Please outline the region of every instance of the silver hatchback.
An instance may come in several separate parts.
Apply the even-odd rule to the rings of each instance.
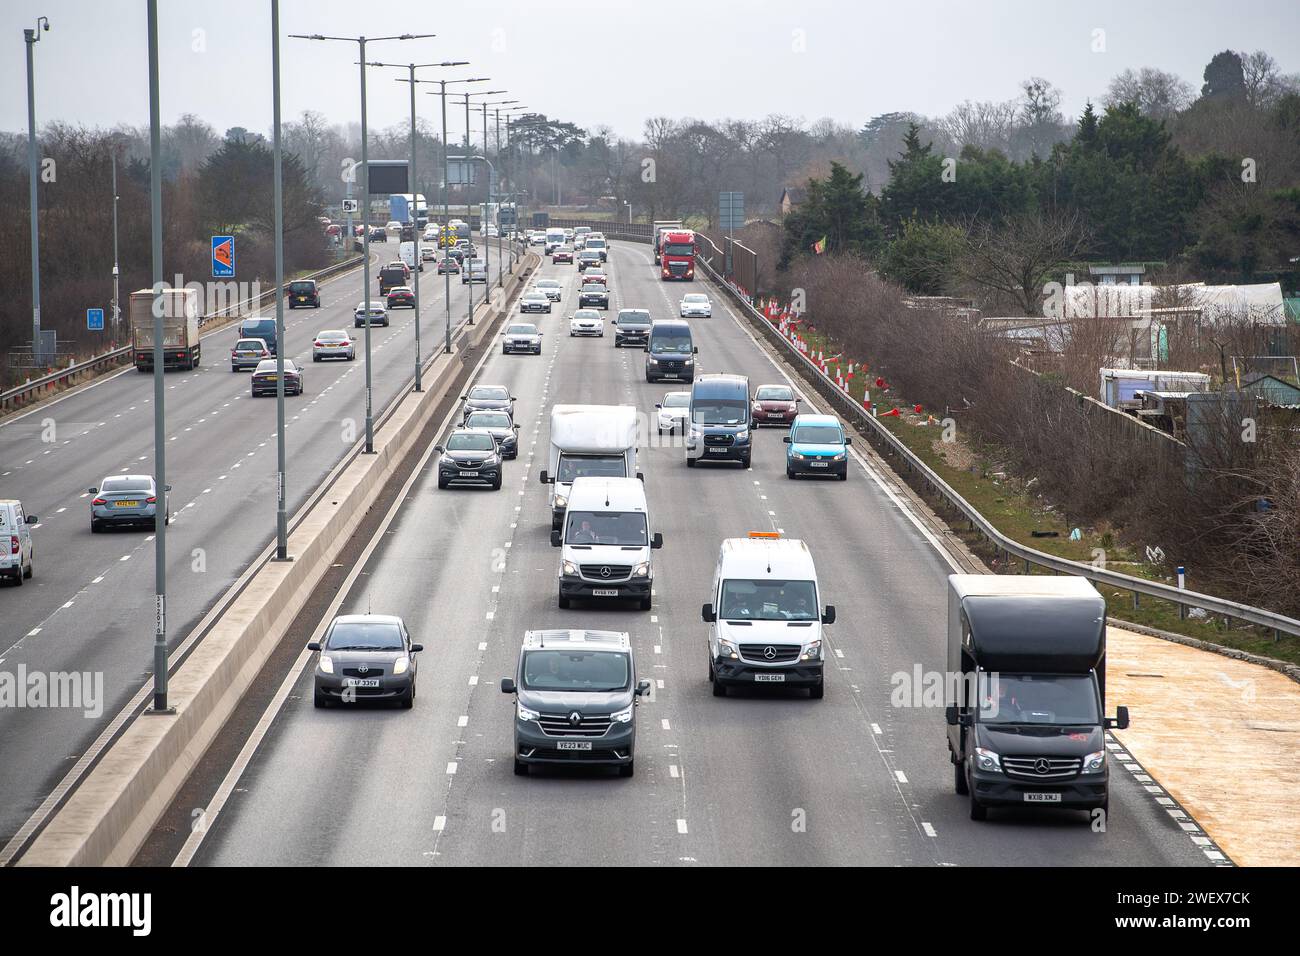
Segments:
[[[92,497],[91,506],[91,532],[98,532],[112,525],[145,525],[156,529],[157,500],[156,483],[151,475],[112,475],[104,478],[100,486],[90,488],[88,492]],[[164,525],[169,524],[169,515],[164,516]]]

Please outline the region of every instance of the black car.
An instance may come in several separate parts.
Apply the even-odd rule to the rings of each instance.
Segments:
[[[503,458],[512,460],[518,457],[518,427],[507,412],[484,410],[471,413],[465,423],[466,428],[490,432],[495,439]]]
[[[598,283],[584,283],[580,289],[578,307],[594,307],[607,310],[609,306],[609,294],[605,285]]]
[[[417,660],[415,655],[424,649],[421,644],[413,643],[401,618],[387,615],[361,614],[336,617],[331,623],[322,641],[309,643],[306,648],[319,653],[314,673],[314,705],[319,708],[338,703],[355,703],[363,700],[396,702],[406,709],[413,707],[416,694]]]
[[[259,363],[253,374],[251,384],[251,397],[266,395],[276,396],[278,392],[277,381],[277,359],[266,359]],[[302,395],[304,389],[302,372],[293,361],[286,358],[283,362],[285,380],[284,389],[286,395]]]
[[[286,298],[290,310],[300,305],[316,308],[320,308],[321,304],[318,283],[314,280],[297,280],[288,284]]]
[[[603,260],[598,252],[584,250],[578,254],[577,263],[579,271],[583,271],[589,268],[599,268]]]
[[[513,418],[514,404],[514,398],[506,386],[479,385],[470,389],[467,394],[460,396],[464,403],[462,420],[475,411],[485,409],[505,411]]]
[[[436,445],[435,450],[441,454],[438,466],[438,489],[445,489],[452,485],[486,485],[495,490],[502,488],[502,454],[491,432],[484,430],[457,429],[449,436],[446,445]]]
[[[615,336],[614,343],[615,347],[620,347],[626,344],[646,346],[652,326],[651,316],[647,309],[621,309],[618,314],[614,324],[615,328]]]
[[[372,228],[370,232],[370,242],[388,242],[386,229],[379,227],[375,228]]]

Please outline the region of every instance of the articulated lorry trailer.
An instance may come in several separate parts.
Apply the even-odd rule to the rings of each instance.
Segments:
[[[952,575],[948,577],[948,664],[945,719],[956,793],[969,798],[971,820],[985,820],[990,807],[1042,807],[1108,811],[1107,729],[1128,727],[1128,708],[1118,707],[1116,718],[1105,717],[1106,604],[1088,580],[1073,576]]]
[[[161,292],[161,305],[163,312],[163,353],[164,369],[192,370],[200,364],[199,318],[197,290],[190,288],[167,288]],[[155,329],[153,308],[156,295],[150,288],[130,293],[128,309],[132,341],[133,363],[139,372],[151,371],[154,366],[154,333]]]

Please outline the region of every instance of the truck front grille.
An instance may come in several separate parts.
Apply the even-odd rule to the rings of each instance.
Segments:
[[[1001,760],[1004,771],[1011,777],[1044,781],[1068,779],[1077,775],[1081,768],[1081,758],[1036,757],[1032,756],[1022,757],[1011,757],[1003,756]]]

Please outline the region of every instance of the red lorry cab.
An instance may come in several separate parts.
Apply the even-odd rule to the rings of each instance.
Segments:
[[[660,263],[661,279],[665,281],[674,280],[693,281],[695,273],[696,240],[693,231],[686,230],[664,232],[660,246]]]

